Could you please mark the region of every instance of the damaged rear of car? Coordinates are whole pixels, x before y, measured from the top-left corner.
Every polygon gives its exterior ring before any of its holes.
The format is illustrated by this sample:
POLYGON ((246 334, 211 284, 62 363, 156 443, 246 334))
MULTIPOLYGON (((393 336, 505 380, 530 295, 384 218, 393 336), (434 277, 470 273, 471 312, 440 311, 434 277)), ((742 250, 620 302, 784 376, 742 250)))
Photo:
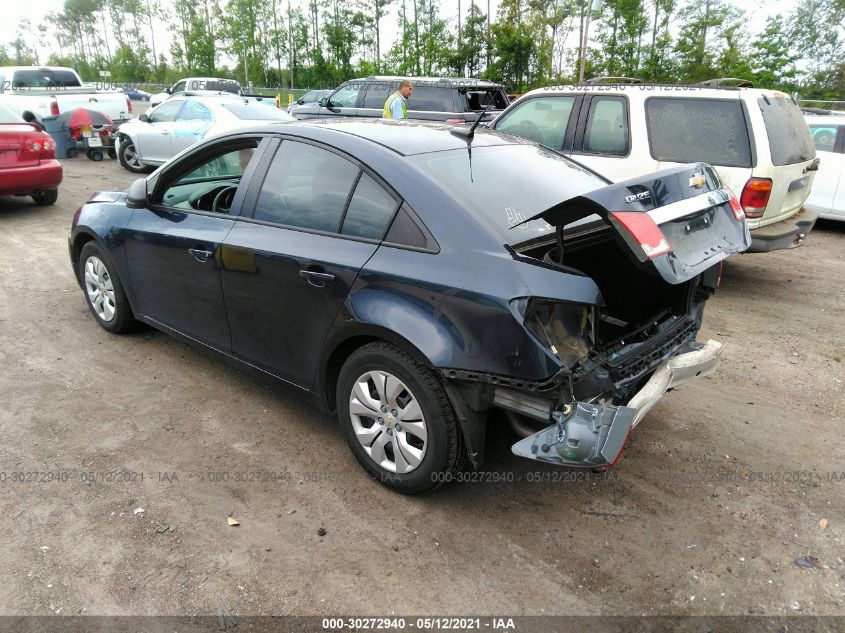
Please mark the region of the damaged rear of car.
POLYGON ((550 425, 512 446, 518 456, 569 466, 600 468, 615 464, 631 430, 669 389, 715 370, 723 347, 718 341, 697 342, 705 302, 718 286, 723 258, 750 246, 750 237, 739 202, 709 165, 700 164, 661 171, 649 177, 622 182, 561 203, 535 216, 556 228, 556 244, 530 245, 519 248, 520 256, 541 259, 549 265, 578 270, 597 282, 602 298, 596 305, 580 305, 534 297, 519 298, 513 305, 526 327, 562 362, 560 372, 528 398, 512 390, 496 389, 493 402, 509 411, 550 425), (597 220, 573 227, 567 235, 567 225, 592 217, 597 220))
MULTIPOLYGON (((600 469, 615 464, 632 429, 670 388, 715 370, 723 345, 715 341, 697 342, 705 302, 718 287, 722 260, 749 247, 751 240, 740 203, 708 164, 684 165, 623 182, 603 184, 597 175, 568 162, 570 189, 585 191, 536 210, 537 201, 552 196, 556 185, 543 178, 544 162, 539 160, 529 167, 531 175, 517 191, 507 183, 508 177, 486 156, 501 149, 470 150, 470 156, 451 160, 446 154, 418 157, 418 161, 446 190, 496 225, 513 265, 502 275, 493 260, 478 262, 470 253, 468 266, 488 269, 490 279, 480 284, 497 286, 485 300, 507 300, 510 320, 477 326, 486 330, 486 342, 464 335, 460 344, 471 349, 476 342, 495 350, 482 361, 459 354, 431 363, 439 368, 462 425, 471 462, 477 467, 483 458, 484 416, 492 407, 506 411, 513 427, 526 437, 511 447, 517 456, 561 466, 600 469), (528 336, 525 342, 509 331, 513 322, 528 336), (530 215, 524 210, 536 206, 530 215)), ((440 305, 441 318, 452 316, 449 300, 440 305)), ((566 160, 540 151, 537 158, 552 162, 566 160)))

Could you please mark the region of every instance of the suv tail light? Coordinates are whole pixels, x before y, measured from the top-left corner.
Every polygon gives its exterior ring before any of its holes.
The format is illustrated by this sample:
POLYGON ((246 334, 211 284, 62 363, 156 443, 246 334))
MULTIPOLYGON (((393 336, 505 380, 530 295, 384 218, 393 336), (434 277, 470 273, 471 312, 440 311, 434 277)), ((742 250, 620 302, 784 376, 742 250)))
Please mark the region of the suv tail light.
POLYGON ((671 252, 672 248, 659 227, 646 212, 613 212, 609 214, 622 225, 631 235, 639 245, 649 260, 665 254, 671 252))
POLYGON ((754 219, 759 218, 763 215, 771 193, 772 187, 772 183, 771 179, 756 178, 750 178, 746 184, 743 190, 740 198, 740 202, 746 216, 754 219))
POLYGON ((131 102, 129 98, 127 96, 126 100, 127 108, 127 113, 131 114, 133 111, 131 102))
POLYGON ((42 141, 40 158, 43 160, 48 159, 55 159, 55 153, 56 145, 52 138, 45 136, 42 141))
POLYGON ((60 113, 57 101, 53 100, 50 105, 50 112, 51 116, 58 116, 60 113))

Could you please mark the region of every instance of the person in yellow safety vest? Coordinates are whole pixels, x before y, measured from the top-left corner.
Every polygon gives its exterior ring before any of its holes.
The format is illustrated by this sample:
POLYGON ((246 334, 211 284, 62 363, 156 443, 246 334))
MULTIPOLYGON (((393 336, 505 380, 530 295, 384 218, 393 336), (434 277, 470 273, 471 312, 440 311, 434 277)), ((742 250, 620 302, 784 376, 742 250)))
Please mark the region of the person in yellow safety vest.
POLYGON ((383 118, 388 119, 407 119, 407 100, 413 92, 413 88, 410 81, 406 80, 401 80, 398 91, 389 96, 384 105, 383 114, 383 118))

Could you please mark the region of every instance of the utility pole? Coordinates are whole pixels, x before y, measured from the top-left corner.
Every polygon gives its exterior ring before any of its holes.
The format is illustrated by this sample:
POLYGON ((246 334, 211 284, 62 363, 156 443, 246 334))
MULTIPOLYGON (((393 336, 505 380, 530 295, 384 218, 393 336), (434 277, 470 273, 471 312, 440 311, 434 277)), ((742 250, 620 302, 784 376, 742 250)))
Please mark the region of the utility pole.
POLYGON ((489 68, 491 61, 491 18, 490 20, 491 5, 490 0, 487 0, 487 17, 486 40, 486 68, 489 68))
POLYGON ((580 52, 579 82, 583 82, 584 78, 589 35, 589 27, 591 19, 591 15, 593 11, 600 11, 602 7, 602 0, 585 0, 586 4, 586 15, 584 22, 580 52))
POLYGON ((295 52, 293 49, 293 26, 291 16, 291 9, 290 0, 288 0, 287 15, 288 13, 288 31, 289 53, 288 65, 289 67, 289 88, 292 92, 294 85, 294 68, 293 70, 295 56, 295 52))
POLYGON ((243 52, 244 75, 245 79, 244 86, 247 87, 248 85, 247 55, 246 48, 246 38, 245 34, 242 29, 241 40, 243 52))

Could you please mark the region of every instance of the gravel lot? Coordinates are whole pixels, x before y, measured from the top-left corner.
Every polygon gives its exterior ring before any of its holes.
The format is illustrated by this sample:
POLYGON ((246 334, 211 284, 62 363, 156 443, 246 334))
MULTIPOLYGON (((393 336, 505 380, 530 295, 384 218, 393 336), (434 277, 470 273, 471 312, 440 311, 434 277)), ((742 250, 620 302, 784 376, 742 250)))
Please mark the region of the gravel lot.
POLYGON ((365 478, 334 424, 294 393, 257 384, 250 377, 151 329, 114 337, 97 326, 72 275, 65 241, 74 210, 95 190, 126 187, 134 178, 114 161, 95 163, 82 158, 65 163, 65 180, 56 206, 38 209, 27 199, 0 198, 0 516, 0 614, 215 614, 222 600, 234 614, 784 614, 845 615, 845 442, 843 438, 845 359, 845 225, 820 224, 800 250, 733 257, 726 265, 721 290, 708 305, 702 339, 716 338, 728 344, 718 373, 669 394, 638 428, 617 467, 607 476, 580 477, 517 459, 508 450, 516 436, 497 418, 488 431, 488 473, 514 473, 512 482, 452 484, 427 497, 406 499, 365 478), (802 555, 815 567, 796 565, 802 555))

